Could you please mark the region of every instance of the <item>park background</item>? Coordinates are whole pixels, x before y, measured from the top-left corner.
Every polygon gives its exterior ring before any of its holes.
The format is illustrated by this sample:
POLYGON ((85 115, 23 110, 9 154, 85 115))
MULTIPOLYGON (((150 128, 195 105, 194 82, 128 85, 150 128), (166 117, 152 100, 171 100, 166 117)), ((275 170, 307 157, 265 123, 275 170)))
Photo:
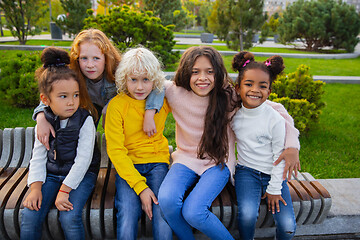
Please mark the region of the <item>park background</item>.
MULTIPOLYGON (((360 176, 359 103, 360 84, 341 83, 343 78, 360 76, 360 58, 359 35, 360 27, 359 6, 336 1, 264 1, 224 0, 208 1, 182 0, 165 2, 159 1, 88 1, 55 0, 50 1, 30 0, 24 2, 22 11, 27 14, 19 29, 9 25, 11 17, 20 13, 15 11, 11 15, 5 1, 0 2, 1 13, 1 49, 0 53, 2 66, 15 59, 31 58, 40 54, 40 50, 19 50, 24 45, 34 49, 49 46, 58 46, 70 49, 71 41, 82 28, 97 27, 104 31, 121 50, 141 44, 149 48, 148 39, 137 35, 145 34, 144 28, 128 36, 127 41, 121 42, 114 37, 116 31, 131 31, 123 28, 119 30, 119 22, 109 30, 103 23, 114 18, 116 13, 127 11, 126 18, 135 13, 137 19, 149 17, 154 25, 162 25, 168 38, 154 40, 165 49, 153 48, 164 62, 164 72, 175 72, 181 52, 190 46, 204 44, 213 46, 222 53, 228 72, 235 73, 231 68, 231 60, 236 51, 243 49, 254 52, 258 61, 266 60, 266 55, 277 54, 284 56, 286 69, 285 73, 289 75, 295 72, 303 64, 310 68, 305 73, 314 81, 314 76, 331 76, 336 80, 323 85, 317 90, 313 90, 312 95, 317 95, 323 106, 319 108, 314 121, 308 120, 300 136, 301 147, 300 158, 302 171, 309 172, 316 178, 355 178, 360 176), (298 26, 296 34, 283 26, 291 24, 291 5, 303 7, 303 22, 291 25, 292 29, 298 26), (344 15, 325 17, 325 4, 330 11, 336 9, 344 15), (331 19, 334 23, 341 22, 340 29, 330 29, 327 25, 331 19), (312 29, 315 20, 324 22, 312 29), (318 12, 309 10, 309 5, 314 9, 322 7, 318 12), (19 45, 17 50, 8 50, 15 45, 19 45), (232 4, 233 11, 225 8, 232 4), (312 21, 305 18, 311 16, 312 21), (210 40, 202 38, 210 36, 210 40), (325 41, 326 37, 333 41, 325 41), (244 13, 254 11, 250 14, 244 13)), ((29 107, 26 100, 19 98, 21 102, 14 102, 14 91, 9 93, 9 83, 3 70, 0 81, 1 100, 0 111, 0 128, 26 127, 36 125, 31 118, 33 106, 29 107)), ((175 122, 170 114, 164 133, 172 146, 176 148, 175 137, 175 122)), ((125 21, 124 25, 130 24, 129 28, 140 28, 125 21)), ((104 132, 100 125, 97 131, 104 132)))

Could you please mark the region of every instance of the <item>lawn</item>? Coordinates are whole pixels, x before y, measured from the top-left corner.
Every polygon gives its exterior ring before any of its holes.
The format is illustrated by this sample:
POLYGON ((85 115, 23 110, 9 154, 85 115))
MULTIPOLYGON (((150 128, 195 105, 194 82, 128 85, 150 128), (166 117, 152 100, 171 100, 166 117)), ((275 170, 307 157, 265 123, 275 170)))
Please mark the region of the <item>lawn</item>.
POLYGON ((318 125, 305 135, 300 138, 301 143, 300 160, 301 158, 302 171, 310 172, 315 178, 347 178, 351 177, 358 178, 360 175, 360 110, 360 99, 358 95, 360 92, 360 85, 334 84, 326 84, 324 99, 327 105, 324 109, 318 125))
MULTIPOLYGON (((360 98, 357 96, 360 91, 360 85, 336 84, 326 84, 324 88, 325 90, 324 100, 327 105, 324 109, 318 124, 311 129, 308 133, 301 136, 300 139, 301 145, 300 156, 302 171, 309 172, 316 178, 355 178, 360 176, 360 98)), ((35 126, 35 122, 31 120, 32 109, 19 109, 8 106, 4 101, 0 101, 0 129, 19 127, 35 126)), ((164 134, 169 139, 169 144, 175 147, 175 123, 171 113, 168 117, 164 134)), ((103 129, 99 126, 98 131, 103 132, 103 129)))
MULTIPOLYGON (((285 67, 286 65, 285 71, 287 73, 295 71, 297 67, 301 64, 305 64, 309 66, 312 74, 315 75, 346 76, 360 76, 360 57, 352 59, 316 59, 304 58, 306 59, 284 57, 285 67)), ((293 53, 306 54, 306 52, 300 50, 285 48, 275 48, 255 47, 250 50, 256 52, 275 52, 280 54, 283 53, 293 53)), ((29 40, 26 45, 62 46, 71 46, 71 41, 42 40, 29 40)), ((14 50, 0 50, 0 55, 2 59, 7 58, 12 58, 16 53, 22 51, 14 50)), ((230 72, 234 72, 231 67, 231 63, 233 56, 223 56, 226 68, 230 72)), ((172 66, 168 66, 164 71, 176 71, 177 63, 172 66)), ((227 51, 231 50, 224 46, 214 46, 217 50, 222 51, 227 51)), ((186 49, 193 45, 176 45, 175 48, 180 49, 186 49)), ((264 61, 268 58, 264 57, 256 57, 256 61, 264 61)), ((6 42, 9 44, 19 44, 16 42, 6 42)), ((23 52, 29 52, 28 50, 23 52)))
MULTIPOLYGON (((67 40, 38 40, 34 39, 36 40, 28 40, 26 41, 26 45, 32 45, 49 46, 71 46, 72 42, 73 41, 67 40)), ((0 42, 0 44, 5 45, 19 45, 19 42, 17 41, 10 41, 8 42, 0 42)))

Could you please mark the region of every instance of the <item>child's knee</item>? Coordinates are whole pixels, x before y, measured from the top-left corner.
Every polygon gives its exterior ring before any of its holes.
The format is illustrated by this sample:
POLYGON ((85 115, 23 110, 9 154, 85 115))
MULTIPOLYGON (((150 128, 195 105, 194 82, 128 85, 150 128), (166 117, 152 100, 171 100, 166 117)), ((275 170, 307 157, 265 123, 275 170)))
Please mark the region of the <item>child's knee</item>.
POLYGON ((238 207, 238 212, 237 216, 239 224, 246 225, 251 225, 255 224, 253 223, 257 221, 258 214, 258 210, 254 210, 251 206, 246 206, 248 207, 238 207))
POLYGON ((187 203, 186 205, 185 203, 182 209, 182 214, 185 220, 192 226, 196 228, 206 222, 206 220, 208 217, 209 211, 207 207, 202 207, 198 205, 195 203, 187 203))
POLYGON ((284 223, 279 226, 277 226, 278 230, 282 233, 286 235, 293 236, 295 233, 296 227, 296 223, 292 221, 288 221, 287 223, 284 223))
POLYGON ((163 211, 169 210, 173 208, 177 208, 182 207, 182 200, 173 193, 170 190, 170 192, 161 188, 160 187, 158 194, 158 200, 160 207, 163 211))
POLYGON ((64 212, 66 211, 60 212, 59 219, 60 222, 63 228, 63 229, 70 228, 73 226, 77 225, 81 225, 82 223, 82 218, 81 214, 76 213, 73 209, 72 211, 64 212))

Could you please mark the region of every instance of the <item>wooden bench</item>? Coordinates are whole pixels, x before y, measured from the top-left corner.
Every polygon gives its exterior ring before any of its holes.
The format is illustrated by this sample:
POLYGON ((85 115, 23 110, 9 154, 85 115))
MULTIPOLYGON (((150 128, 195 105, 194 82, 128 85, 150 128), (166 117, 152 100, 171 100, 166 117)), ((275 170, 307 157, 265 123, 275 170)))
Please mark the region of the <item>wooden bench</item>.
MULTIPOLYGON (((23 208, 22 202, 28 193, 27 180, 28 168, 31 157, 34 140, 34 128, 20 128, 0 130, 0 149, 1 153, 0 164, 0 239, 19 239, 21 212, 23 208)), ((106 143, 104 135, 97 134, 97 139, 101 152, 101 166, 94 191, 83 210, 83 221, 88 239, 116 239, 116 211, 114 207, 115 181, 115 170, 108 158, 106 151, 106 143)), ((301 174, 299 179, 290 180, 288 184, 290 189, 296 217, 297 225, 321 223, 326 217, 331 207, 331 197, 325 188, 316 180, 309 178, 310 174, 301 174)), ((234 187, 229 183, 213 203, 211 209, 231 232, 236 234, 236 214, 237 210, 234 187)), ((44 239, 64 239, 60 224, 58 220, 58 209, 52 208, 49 213, 44 224, 43 231, 44 239)), ((260 212, 256 228, 265 228, 275 226, 271 213, 267 211, 267 207, 264 201, 260 207, 260 212)), ((150 221, 143 215, 139 225, 139 238, 152 236, 150 221)))

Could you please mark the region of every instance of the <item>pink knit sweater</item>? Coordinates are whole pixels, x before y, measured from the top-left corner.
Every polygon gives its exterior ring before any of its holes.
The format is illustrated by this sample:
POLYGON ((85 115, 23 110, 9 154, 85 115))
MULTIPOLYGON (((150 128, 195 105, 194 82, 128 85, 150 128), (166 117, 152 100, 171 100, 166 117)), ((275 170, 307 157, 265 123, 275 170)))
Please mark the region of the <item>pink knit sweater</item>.
MULTIPOLYGON (((171 108, 176 124, 176 138, 177 150, 172 153, 173 163, 181 163, 200 175, 209 168, 215 165, 214 162, 209 159, 197 159, 197 149, 203 133, 205 120, 205 116, 209 101, 209 97, 201 97, 197 95, 192 91, 188 91, 181 87, 176 86, 174 82, 166 80, 165 85, 166 90, 165 95, 171 108)), ((290 115, 280 112, 285 108, 280 104, 274 103, 267 101, 275 110, 279 111, 286 121, 286 141, 285 148, 294 147, 299 149, 298 132, 293 126, 293 122, 290 115)), ((229 157, 227 163, 227 165, 231 173, 234 174, 236 162, 235 153, 235 137, 229 125, 229 157)))

